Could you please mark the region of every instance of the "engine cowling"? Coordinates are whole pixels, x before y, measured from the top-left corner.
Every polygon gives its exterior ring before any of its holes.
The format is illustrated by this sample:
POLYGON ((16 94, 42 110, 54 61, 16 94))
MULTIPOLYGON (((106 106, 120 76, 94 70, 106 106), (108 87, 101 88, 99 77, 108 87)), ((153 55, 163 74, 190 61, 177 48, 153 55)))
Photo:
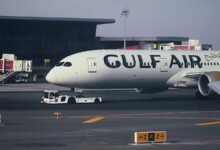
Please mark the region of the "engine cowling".
POLYGON ((200 92, 202 96, 209 97, 215 97, 218 95, 210 88, 209 88, 208 84, 215 81, 219 81, 220 79, 220 72, 210 72, 206 73, 200 76, 198 83, 198 87, 199 91, 200 92))
POLYGON ((146 93, 150 94, 153 93, 157 93, 165 91, 169 88, 166 87, 162 87, 164 88, 138 88, 137 87, 136 92, 142 93, 146 93))

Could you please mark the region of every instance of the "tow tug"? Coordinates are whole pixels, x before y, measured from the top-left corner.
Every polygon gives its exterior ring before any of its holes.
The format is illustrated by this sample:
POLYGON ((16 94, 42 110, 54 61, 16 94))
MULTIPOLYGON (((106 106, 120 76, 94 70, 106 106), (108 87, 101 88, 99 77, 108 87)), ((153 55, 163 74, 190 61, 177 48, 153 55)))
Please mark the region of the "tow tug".
POLYGON ((59 95, 59 92, 56 90, 44 90, 44 96, 42 98, 41 103, 46 104, 72 104, 89 103, 100 103, 102 102, 102 98, 100 97, 86 97, 81 94, 80 94, 76 96, 63 95, 59 95))

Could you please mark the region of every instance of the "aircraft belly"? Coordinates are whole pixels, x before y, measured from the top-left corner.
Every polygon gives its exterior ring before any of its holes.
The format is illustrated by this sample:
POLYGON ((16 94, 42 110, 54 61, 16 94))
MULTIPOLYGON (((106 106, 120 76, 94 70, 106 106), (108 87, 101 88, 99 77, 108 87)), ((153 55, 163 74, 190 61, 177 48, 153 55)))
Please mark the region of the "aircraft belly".
POLYGON ((134 88, 153 87, 161 87, 162 85, 166 85, 166 82, 169 78, 169 73, 165 72, 161 74, 157 73, 158 72, 157 70, 153 71, 146 71, 138 72, 137 70, 131 71, 122 70, 118 71, 114 71, 116 72, 110 71, 112 72, 103 71, 101 71, 106 73, 103 73, 89 74, 86 79, 81 82, 82 89, 83 87, 90 88, 134 88), (84 85, 83 83, 84 81, 84 85))

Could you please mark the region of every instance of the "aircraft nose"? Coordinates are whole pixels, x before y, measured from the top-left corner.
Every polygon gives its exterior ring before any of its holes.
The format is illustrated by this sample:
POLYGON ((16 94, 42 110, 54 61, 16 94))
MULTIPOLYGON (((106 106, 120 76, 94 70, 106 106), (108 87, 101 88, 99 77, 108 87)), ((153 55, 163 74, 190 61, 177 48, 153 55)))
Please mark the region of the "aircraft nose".
POLYGON ((46 79, 49 83, 56 83, 57 81, 56 75, 54 71, 52 70, 47 74, 46 79))

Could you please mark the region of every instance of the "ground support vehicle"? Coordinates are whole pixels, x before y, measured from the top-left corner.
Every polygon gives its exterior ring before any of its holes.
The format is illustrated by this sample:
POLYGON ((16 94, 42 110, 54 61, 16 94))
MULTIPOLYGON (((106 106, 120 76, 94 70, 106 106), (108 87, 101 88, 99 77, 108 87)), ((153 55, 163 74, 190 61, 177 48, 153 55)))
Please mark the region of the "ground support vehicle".
POLYGON ((70 104, 87 103, 100 103, 102 102, 102 98, 100 97, 86 97, 81 95, 75 96, 63 95, 59 95, 58 91, 56 90, 45 90, 44 92, 44 96, 42 98, 41 103, 48 104, 70 104))

